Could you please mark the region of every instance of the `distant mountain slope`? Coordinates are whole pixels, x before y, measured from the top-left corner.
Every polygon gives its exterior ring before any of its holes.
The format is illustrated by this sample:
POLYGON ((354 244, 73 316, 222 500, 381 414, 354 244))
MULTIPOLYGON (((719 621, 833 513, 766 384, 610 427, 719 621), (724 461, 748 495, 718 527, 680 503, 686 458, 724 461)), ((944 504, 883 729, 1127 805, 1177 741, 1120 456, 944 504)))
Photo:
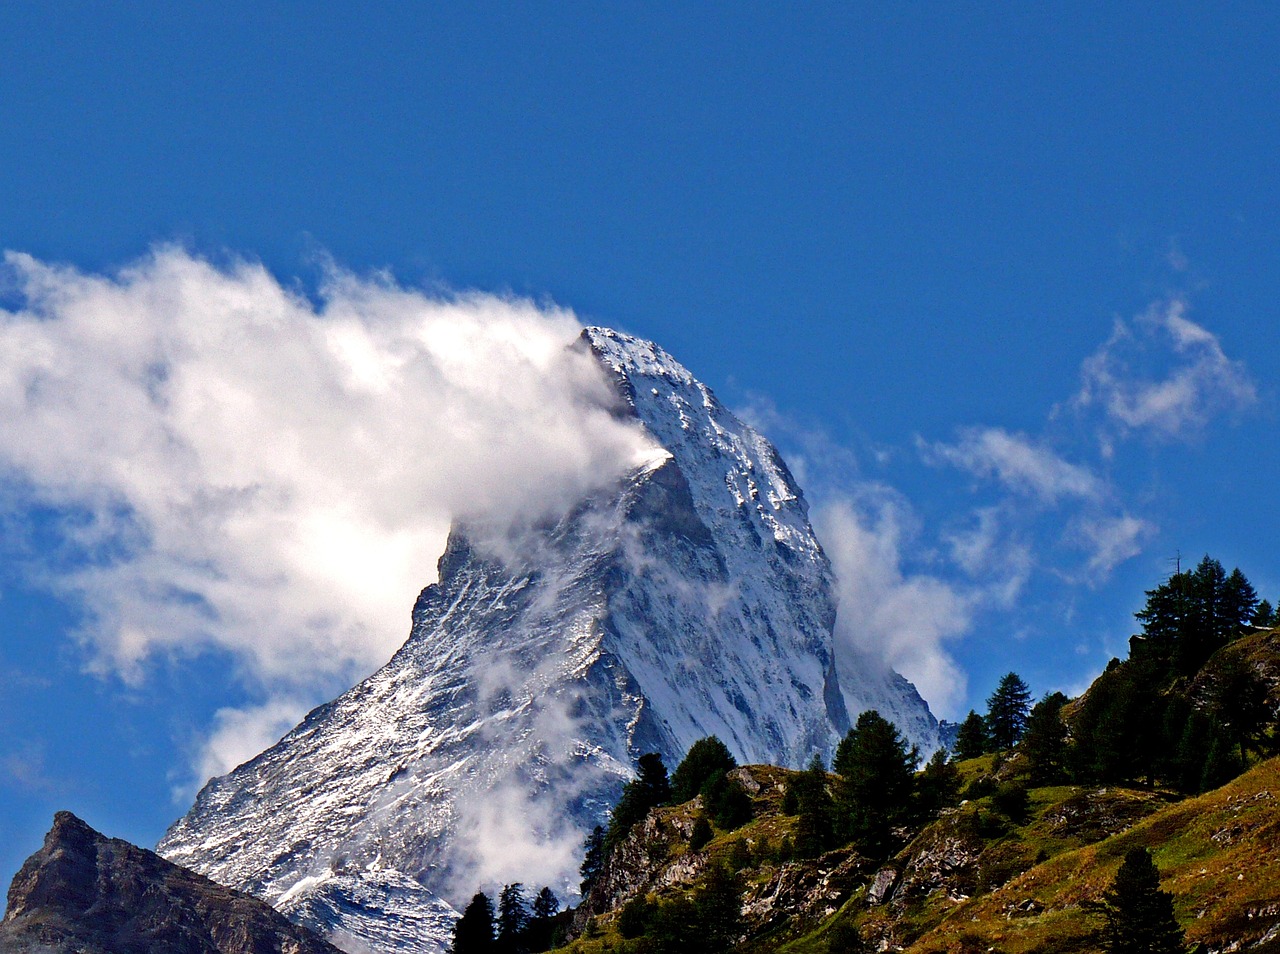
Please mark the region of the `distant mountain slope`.
POLYGON ((124 841, 104 837, 70 813, 59 812, 42 848, 22 866, 9 891, 7 912, 0 926, 0 951, 27 954, 309 954, 341 954, 335 948, 260 901, 217 884, 124 841))
POLYGON ((591 351, 617 386, 616 414, 633 419, 653 440, 654 456, 615 487, 584 501, 562 520, 498 542, 477 527, 456 526, 439 566, 439 579, 417 600, 410 638, 386 667, 338 699, 316 710, 278 744, 228 775, 210 782, 158 847, 165 856, 261 897, 320 929, 345 931, 376 950, 439 951, 455 913, 442 898, 465 901, 481 881, 548 883, 563 895, 576 882, 581 838, 610 808, 639 754, 656 750, 673 766, 696 738, 715 733, 744 761, 802 765, 815 751, 828 755, 850 723, 846 700, 876 698, 926 752, 937 746, 937 723, 908 682, 868 663, 862 685, 840 685, 831 639, 835 608, 829 563, 811 528, 802 494, 772 445, 725 409, 708 389, 656 345, 603 329, 587 329, 577 346, 591 351))

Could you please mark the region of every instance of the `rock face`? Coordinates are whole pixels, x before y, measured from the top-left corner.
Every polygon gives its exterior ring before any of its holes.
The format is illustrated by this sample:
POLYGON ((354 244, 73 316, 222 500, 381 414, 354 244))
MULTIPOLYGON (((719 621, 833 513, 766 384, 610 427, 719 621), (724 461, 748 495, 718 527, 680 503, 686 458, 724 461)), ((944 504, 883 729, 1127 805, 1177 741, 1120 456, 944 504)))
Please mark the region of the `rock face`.
POLYGON ((58 813, 41 849, 22 866, 9 890, 7 911, 0 925, 0 951, 35 954, 209 954, 341 954, 337 949, 256 899, 217 884, 124 841, 104 837, 70 813, 58 813))
POLYGON ((696 739, 716 733, 739 761, 800 766, 816 751, 828 756, 850 722, 847 703, 873 697, 910 723, 902 729, 927 752, 937 747, 937 724, 909 683, 882 669, 837 667, 831 640, 835 611, 830 566, 811 528, 801 491, 771 444, 725 409, 707 388, 657 346, 604 329, 587 329, 576 346, 590 350, 616 385, 618 415, 632 420, 652 441, 653 457, 614 486, 581 503, 556 523, 501 536, 478 527, 456 526, 439 564, 439 582, 426 588, 415 605, 409 641, 382 670, 306 719, 273 748, 205 787, 188 815, 173 826, 158 848, 166 857, 263 898, 317 928, 353 936, 373 950, 440 951, 455 914, 442 898, 465 902, 478 885, 518 881, 572 893, 584 833, 603 819, 640 753, 658 750, 672 766, 696 739))

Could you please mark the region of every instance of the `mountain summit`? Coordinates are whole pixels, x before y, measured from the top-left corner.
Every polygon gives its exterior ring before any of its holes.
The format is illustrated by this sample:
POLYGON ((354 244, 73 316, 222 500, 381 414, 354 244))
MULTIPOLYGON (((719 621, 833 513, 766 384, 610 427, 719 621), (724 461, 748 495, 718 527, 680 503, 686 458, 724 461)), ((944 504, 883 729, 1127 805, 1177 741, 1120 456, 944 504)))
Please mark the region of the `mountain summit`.
POLYGON ((837 662, 831 639, 836 612, 830 565, 811 527, 801 490, 772 445, 722 406, 709 390, 657 345, 606 329, 588 328, 574 347, 589 349, 616 385, 616 414, 635 420, 655 447, 650 460, 557 519, 501 534, 479 526, 456 525, 439 562, 439 581, 424 589, 413 610, 410 638, 385 667, 337 699, 315 710, 274 747, 203 788, 190 812, 161 840, 161 854, 227 885, 258 895, 302 923, 377 951, 442 949, 455 914, 445 899, 464 900, 482 883, 548 883, 561 894, 572 890, 583 834, 603 819, 641 752, 657 751, 673 766, 697 738, 717 734, 739 761, 801 766, 815 751, 828 756, 858 710, 874 705, 926 750, 937 747, 937 723, 909 683, 889 671, 837 662))

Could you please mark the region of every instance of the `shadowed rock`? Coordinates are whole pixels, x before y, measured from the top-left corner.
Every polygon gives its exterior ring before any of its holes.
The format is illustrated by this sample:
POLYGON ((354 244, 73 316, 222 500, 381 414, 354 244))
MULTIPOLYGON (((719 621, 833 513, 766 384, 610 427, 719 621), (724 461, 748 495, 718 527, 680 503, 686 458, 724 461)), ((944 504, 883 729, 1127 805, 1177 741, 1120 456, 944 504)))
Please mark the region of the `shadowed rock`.
POLYGON ((69 812, 58 812, 42 848, 26 861, 9 888, 7 912, 0 926, 0 952, 42 954, 153 954, 340 954, 339 950, 254 898, 222 886, 122 840, 106 838, 69 812))

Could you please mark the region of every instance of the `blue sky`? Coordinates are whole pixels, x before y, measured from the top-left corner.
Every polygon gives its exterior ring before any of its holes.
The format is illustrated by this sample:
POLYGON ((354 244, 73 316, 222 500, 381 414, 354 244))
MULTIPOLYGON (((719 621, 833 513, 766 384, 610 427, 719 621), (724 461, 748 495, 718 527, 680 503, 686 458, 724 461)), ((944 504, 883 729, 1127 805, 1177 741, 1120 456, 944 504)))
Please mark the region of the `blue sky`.
MULTIPOLYGON (((351 680, 400 635, 381 635, 365 652, 317 625, 328 666, 305 663, 306 634, 285 645, 264 636, 263 605, 282 606, 287 629, 320 584, 273 563, 271 589, 230 575, 225 604, 199 586, 248 563, 240 550, 147 550, 186 470, 166 469, 166 503, 147 518, 144 481, 88 451, 127 432, 129 392, 94 389, 133 356, 95 339, 82 320, 115 296, 190 353, 193 366, 269 405, 261 356, 218 364, 237 334, 174 289, 295 302, 392 315, 405 299, 373 274, 385 269, 419 304, 461 288, 532 299, 544 309, 533 319, 492 298, 460 317, 439 305, 437 320, 533 321, 532 341, 573 323, 554 307, 654 339, 766 430, 800 471, 851 599, 875 604, 846 624, 921 670, 943 715, 979 707, 1000 673, 1016 668, 1038 692, 1079 687, 1124 645, 1145 588, 1205 551, 1245 570, 1264 596, 1280 599, 1276 512, 1277 182, 1280 15, 1270 5, 916 5, 887 11, 867 5, 492 4, 428 11, 419 5, 232 3, 180 10, 163 3, 18 3, 0 5, 0 246, 14 252, 0 285, 7 323, 56 351, 80 386, 48 420, 21 415, 30 394, 6 397, 0 571, 0 877, 34 849, 55 808, 71 808, 110 832, 149 845, 182 810, 193 778, 351 680), (198 563, 218 573, 178 579, 198 563), (233 626, 217 608, 244 610, 233 626), (203 617, 200 639, 180 642, 203 617)), ((451 511, 460 472, 444 470, 408 484, 427 504, 359 513, 357 522, 404 520, 420 557, 451 511)), ((502 416, 465 387, 442 405, 429 389, 369 407, 429 418, 460 406, 502 416)), ((310 368, 311 353, 289 347, 313 322, 295 314, 273 331, 281 367, 310 368)), ((321 421, 317 439, 345 440, 362 431, 353 416, 321 421)), ((307 421, 322 390, 297 388, 279 401, 307 421)), ((260 433, 209 428, 229 458, 260 433)), ((0 356, 12 381, 31 356, 9 337, 0 356)), ((358 471, 336 468, 325 494, 358 486, 358 471)), ((500 471, 482 448, 459 444, 458 459, 500 471)), ((371 619, 407 619, 408 607, 371 605, 371 619)), ((369 438, 391 448, 405 435, 391 428, 369 438)))

